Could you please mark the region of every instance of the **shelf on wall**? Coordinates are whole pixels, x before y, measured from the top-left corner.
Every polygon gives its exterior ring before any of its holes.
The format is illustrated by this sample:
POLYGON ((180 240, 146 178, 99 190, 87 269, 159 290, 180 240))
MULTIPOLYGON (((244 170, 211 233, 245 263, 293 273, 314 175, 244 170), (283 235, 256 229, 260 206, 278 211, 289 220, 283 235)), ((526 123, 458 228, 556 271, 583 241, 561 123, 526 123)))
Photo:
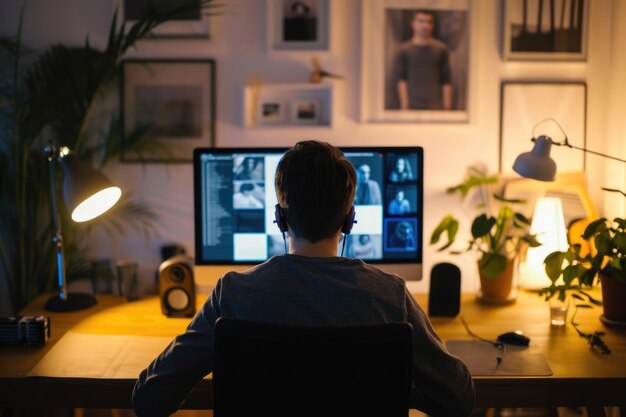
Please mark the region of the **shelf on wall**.
POLYGON ((243 123, 245 127, 309 127, 313 126, 328 127, 332 125, 332 85, 328 84, 261 84, 257 85, 247 85, 244 89, 244 118, 243 123))

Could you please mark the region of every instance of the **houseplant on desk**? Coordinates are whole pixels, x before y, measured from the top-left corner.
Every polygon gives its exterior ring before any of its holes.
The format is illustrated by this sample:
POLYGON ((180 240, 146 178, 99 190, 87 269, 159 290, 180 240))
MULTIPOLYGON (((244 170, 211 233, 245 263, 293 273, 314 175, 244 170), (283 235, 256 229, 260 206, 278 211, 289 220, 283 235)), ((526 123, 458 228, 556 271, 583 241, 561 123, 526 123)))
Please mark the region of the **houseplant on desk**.
POLYGON ((582 236, 584 240, 593 243, 592 250, 587 253, 582 252, 580 244, 571 244, 567 251, 555 251, 548 255, 544 261, 546 273, 552 282, 550 286, 541 290, 541 293, 546 295, 546 299, 556 296, 564 298, 568 290, 579 292, 586 296, 583 288, 589 288, 599 281, 601 283, 604 314, 599 318, 607 325, 626 326, 626 218, 615 218, 611 221, 604 217, 590 223, 586 228, 582 236))
MULTIPOLYGON (((478 268, 481 284, 479 300, 490 303, 499 304, 514 301, 513 286, 514 266, 518 256, 525 246, 539 246, 536 237, 528 232, 529 220, 521 213, 511 208, 515 204, 523 204, 524 200, 510 200, 497 193, 493 193, 491 189, 498 184, 499 177, 488 175, 486 171, 478 167, 471 167, 465 180, 461 183, 446 190, 448 194, 459 193, 466 199, 472 191, 478 191, 479 199, 477 206, 478 212, 471 224, 471 236, 465 251, 476 251, 478 255, 478 268)), ((446 250, 455 242, 460 222, 451 215, 446 215, 432 232, 430 243, 437 244, 445 232, 448 241, 438 251, 446 250)), ((459 254, 459 251, 450 251, 454 254, 459 254)))

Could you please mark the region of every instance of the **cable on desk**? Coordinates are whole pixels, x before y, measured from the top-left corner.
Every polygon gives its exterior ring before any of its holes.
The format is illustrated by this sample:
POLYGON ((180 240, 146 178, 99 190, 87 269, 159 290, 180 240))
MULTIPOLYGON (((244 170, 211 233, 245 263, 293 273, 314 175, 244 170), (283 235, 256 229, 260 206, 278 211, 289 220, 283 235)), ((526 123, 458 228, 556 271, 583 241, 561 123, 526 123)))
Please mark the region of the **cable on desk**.
POLYGON ((496 368, 500 365, 507 351, 506 345, 502 342, 495 340, 487 339, 480 336, 476 334, 470 329, 462 315, 460 317, 461 321, 468 334, 472 337, 490 344, 497 348, 499 352, 499 354, 496 358, 497 363, 496 368))

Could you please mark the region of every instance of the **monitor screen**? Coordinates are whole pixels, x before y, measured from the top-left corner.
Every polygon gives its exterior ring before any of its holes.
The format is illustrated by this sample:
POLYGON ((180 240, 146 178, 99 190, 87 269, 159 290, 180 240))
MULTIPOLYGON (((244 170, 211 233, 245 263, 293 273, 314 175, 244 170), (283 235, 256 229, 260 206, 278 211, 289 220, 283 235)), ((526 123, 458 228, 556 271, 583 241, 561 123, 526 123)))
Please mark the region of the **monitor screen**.
MULTIPOLYGON (((260 263, 275 255, 285 253, 285 242, 274 220, 274 207, 277 201, 274 188, 274 178, 277 165, 286 148, 199 148, 194 150, 195 255, 197 265, 231 265, 260 263)), ((371 263, 422 263, 423 189, 423 152, 421 147, 342 147, 341 149, 354 166, 357 173, 357 189, 354 203, 357 221, 346 241, 344 256, 359 258, 371 263)))

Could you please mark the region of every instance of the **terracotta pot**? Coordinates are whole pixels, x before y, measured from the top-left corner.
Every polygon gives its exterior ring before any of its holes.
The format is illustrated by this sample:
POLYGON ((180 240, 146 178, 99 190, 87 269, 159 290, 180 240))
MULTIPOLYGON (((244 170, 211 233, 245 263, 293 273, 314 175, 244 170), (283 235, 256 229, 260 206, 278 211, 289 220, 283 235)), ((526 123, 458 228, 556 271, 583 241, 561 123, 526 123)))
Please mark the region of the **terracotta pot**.
POLYGON ((479 267, 482 297, 486 299, 497 300, 506 300, 510 297, 513 286, 513 275, 515 262, 515 258, 513 258, 508 260, 506 268, 499 276, 491 278, 484 277, 479 267))
POLYGON ((601 273, 599 276, 600 278, 602 293, 604 313, 602 319, 607 324, 619 324, 626 325, 626 285, 611 275, 606 275, 601 273))

